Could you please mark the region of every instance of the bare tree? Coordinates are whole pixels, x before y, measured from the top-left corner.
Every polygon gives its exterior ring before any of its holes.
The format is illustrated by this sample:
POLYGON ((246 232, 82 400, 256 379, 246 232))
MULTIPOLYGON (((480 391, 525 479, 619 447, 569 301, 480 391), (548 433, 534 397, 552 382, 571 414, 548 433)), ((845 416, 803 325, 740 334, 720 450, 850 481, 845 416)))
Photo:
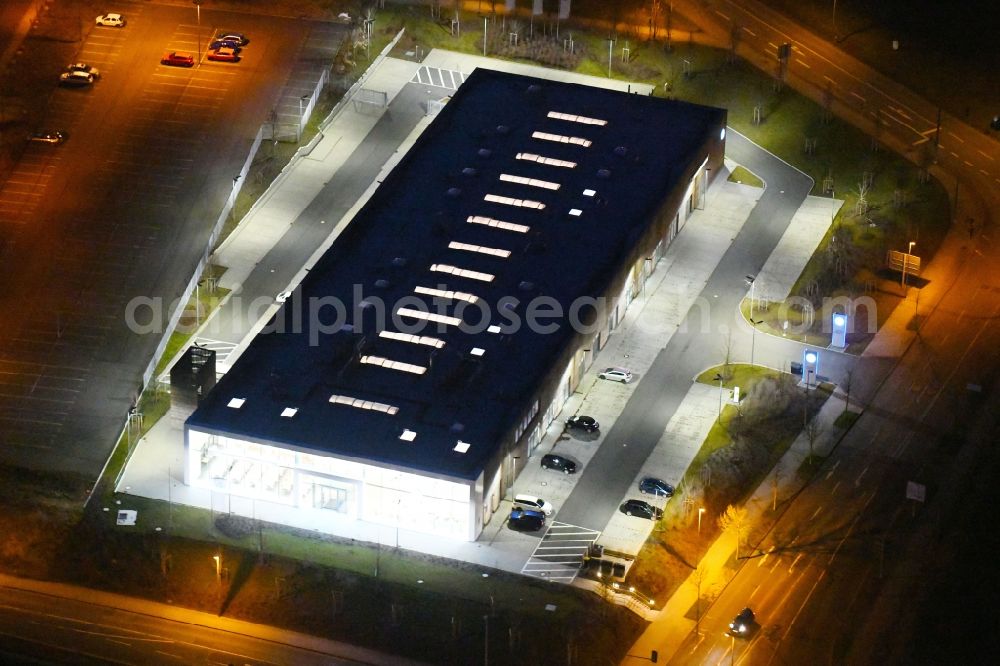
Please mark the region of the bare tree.
POLYGON ((734 344, 733 333, 731 329, 727 329, 722 345, 722 350, 724 358, 722 376, 726 379, 730 379, 731 377, 730 367, 732 363, 732 357, 734 349, 734 344))
POLYGON ((847 371, 841 386, 845 395, 845 399, 844 412, 848 412, 852 385, 854 378, 855 368, 851 367, 847 371))
POLYGON ((866 195, 870 192, 871 182, 865 179, 858 184, 857 195, 857 199, 855 209, 855 213, 858 217, 867 214, 869 203, 866 195))
POLYGON ((736 555, 737 561, 740 557, 740 546, 749 529, 748 512, 746 508, 742 506, 729 505, 723 514, 719 516, 717 523, 719 527, 724 533, 734 535, 736 542, 736 555))

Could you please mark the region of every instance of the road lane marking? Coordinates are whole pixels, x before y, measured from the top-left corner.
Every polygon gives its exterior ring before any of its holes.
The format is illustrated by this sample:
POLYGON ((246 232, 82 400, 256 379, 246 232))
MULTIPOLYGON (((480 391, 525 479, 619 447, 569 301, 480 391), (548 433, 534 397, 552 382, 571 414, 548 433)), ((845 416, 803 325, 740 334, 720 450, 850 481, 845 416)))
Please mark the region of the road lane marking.
POLYGON ((856 479, 854 483, 855 487, 859 486, 863 477, 868 470, 870 466, 871 465, 867 465, 862 471, 856 479))
MULTIPOLYGON (((960 157, 957 153, 953 151, 949 151, 949 152, 954 158, 959 159, 960 159, 960 157)), ((942 146, 941 146, 942 148, 944 147, 942 146)))
POLYGON ((960 142, 964 144, 965 142, 964 140, 954 133, 949 131, 948 134, 960 142))
POLYGON ((759 583, 753 590, 749 596, 749 599, 753 599, 753 598, 762 585, 762 583, 759 583))
POLYGON ((814 511, 809 520, 811 520, 815 519, 817 515, 821 512, 822 508, 821 506, 814 511))
POLYGON ((793 573, 794 568, 800 558, 802 558, 804 554, 803 553, 799 553, 795 558, 792 563, 789 567, 788 571, 790 574, 793 573))
POLYGON ((810 65, 809 65, 804 61, 800 59, 796 58, 796 62, 800 64, 808 69, 811 69, 810 65))
POLYGON ((855 92, 851 91, 850 94, 855 97, 859 99, 863 104, 866 103, 866 99, 862 96, 858 94, 855 92))
POLYGON ((842 481, 838 481, 832 489, 830 494, 833 495, 835 494, 841 482, 842 481))
POLYGON ((716 14, 723 18, 724 20, 729 21, 731 20, 730 17, 724 14, 720 11, 718 10, 714 10, 716 14))
POLYGON ((825 479, 829 480, 831 476, 832 476, 839 465, 841 460, 837 459, 831 468, 829 472, 827 473, 825 479))
POLYGON ((993 157, 992 157, 986 153, 980 150, 977 150, 977 152, 991 161, 995 161, 993 157))
POLYGON ((752 36, 755 37, 758 35, 749 29, 750 28, 743 27, 742 30, 743 30, 752 36))

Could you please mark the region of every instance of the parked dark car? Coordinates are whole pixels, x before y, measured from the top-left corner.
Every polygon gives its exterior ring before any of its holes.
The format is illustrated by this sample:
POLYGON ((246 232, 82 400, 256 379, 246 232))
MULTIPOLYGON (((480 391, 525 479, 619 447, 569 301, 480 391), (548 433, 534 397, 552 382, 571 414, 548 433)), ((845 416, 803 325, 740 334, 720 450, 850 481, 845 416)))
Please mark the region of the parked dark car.
POLYGON ((211 50, 216 50, 222 48, 229 48, 238 51, 241 49, 241 43, 234 39, 228 38, 223 39, 217 39, 211 42, 209 48, 211 50))
POLYGON ((69 137, 65 132, 58 130, 41 130, 34 133, 29 136, 29 141, 33 142, 53 144, 59 144, 65 141, 69 137))
POLYGON ((755 623, 755 614, 751 608, 746 607, 728 624, 729 628, 728 635, 735 636, 746 636, 751 630, 755 623))
POLYGON ((594 432, 599 430, 600 424, 592 417, 584 415, 575 415, 567 419, 566 426, 573 429, 580 429, 589 432, 594 432))
POLYGON ((652 520, 658 520, 662 515, 662 510, 642 500, 634 499, 628 499, 620 506, 619 510, 629 516, 633 516, 640 517, 652 520))
POLYGON ((545 454, 541 460, 541 467, 544 469, 551 469, 561 471, 566 474, 571 474, 577 472, 577 466, 575 462, 566 458, 553 454, 545 454))
POLYGON ((639 483, 639 492, 643 494, 651 494, 656 496, 671 497, 675 493, 675 488, 661 479, 650 477, 645 477, 639 483))
POLYGON ((508 528, 518 531, 538 531, 545 525, 545 517, 542 512, 516 508, 512 510, 508 519, 508 528))

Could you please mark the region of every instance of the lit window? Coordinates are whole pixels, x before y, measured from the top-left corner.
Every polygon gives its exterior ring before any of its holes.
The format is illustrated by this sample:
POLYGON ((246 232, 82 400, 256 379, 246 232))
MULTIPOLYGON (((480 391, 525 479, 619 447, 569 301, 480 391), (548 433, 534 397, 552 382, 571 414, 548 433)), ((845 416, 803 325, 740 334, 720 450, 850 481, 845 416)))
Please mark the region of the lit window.
POLYGON ((233 398, 228 402, 227 406, 231 408, 238 409, 242 407, 246 400, 242 398, 233 398))
POLYGON ((425 312, 408 308, 400 308, 397 312, 398 315, 449 325, 457 326, 461 324, 462 320, 458 318, 434 313, 425 312))
POLYGON ((469 216, 466 221, 473 224, 478 224, 505 230, 521 233, 526 233, 530 230, 530 226, 503 221, 484 216, 469 216))
POLYGON ((484 195, 485 201, 507 205, 517 207, 530 208, 540 210, 545 209, 545 204, 537 201, 526 199, 520 199, 491 194, 484 195))
POLYGON ((453 450, 454 450, 460 453, 466 453, 470 447, 470 444, 459 440, 455 446, 453 450))
POLYGON ((333 394, 329 399, 330 403, 362 409, 381 412, 391 415, 398 414, 398 407, 382 403, 360 399, 348 396, 333 394))
POLYGON ((483 356, 485 352, 485 349, 476 347, 471 350, 471 355, 479 357, 483 356))
POLYGON ((408 429, 404 429, 404 430, 398 439, 409 442, 413 442, 417 434, 416 432, 408 429))
POLYGON ((281 416, 287 418, 291 418, 297 413, 298 409, 297 408, 285 407, 281 413, 281 416))
POLYGON ((505 258, 510 257, 511 251, 507 250, 453 241, 448 244, 449 249, 463 250, 505 258))
POLYGON ((510 182, 532 186, 550 190, 557 190, 562 186, 558 183, 508 174, 500 174, 500 180, 506 182, 510 182))
POLYGON ((552 111, 551 111, 546 115, 550 118, 570 121, 588 125, 594 125, 603 126, 607 125, 607 121, 604 120, 575 115, 552 111))
POLYGON ((561 143, 566 143, 588 147, 591 145, 592 141, 578 137, 572 137, 544 132, 536 131, 532 133, 532 138, 561 143))
POLYGON ((379 337, 428 346, 434 347, 439 349, 445 346, 445 341, 429 336, 419 336, 411 334, 383 330, 379 332, 379 337))
POLYGON ((419 286, 414 288, 414 292, 419 294, 439 297, 454 300, 459 300, 474 304, 478 302, 479 298, 474 295, 464 292, 453 291, 419 286))
POLYGON ((577 163, 569 161, 546 157, 531 153, 517 153, 516 159, 535 162, 540 164, 565 168, 575 168, 577 163))
POLYGON ((569 211, 569 214, 573 216, 579 216, 582 214, 582 210, 574 208, 569 211))
POLYGON ((360 361, 362 364, 373 365, 380 367, 421 375, 427 371, 425 367, 416 365, 392 360, 382 357, 370 355, 366 355, 361 357, 360 361))
POLYGON ((430 268, 431 272, 440 272, 466 278, 487 282, 492 282, 496 276, 491 274, 458 268, 447 264, 432 264, 430 268))

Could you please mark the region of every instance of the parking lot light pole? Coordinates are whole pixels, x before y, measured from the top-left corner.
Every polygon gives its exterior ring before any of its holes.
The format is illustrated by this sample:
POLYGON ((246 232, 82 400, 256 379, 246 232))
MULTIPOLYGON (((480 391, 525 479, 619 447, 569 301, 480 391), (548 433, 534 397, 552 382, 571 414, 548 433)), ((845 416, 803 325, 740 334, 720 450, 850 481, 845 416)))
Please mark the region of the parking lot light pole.
POLYGON ((200 67, 201 62, 200 51, 201 26, 200 15, 200 7, 203 1, 204 0, 191 0, 196 7, 197 17, 197 55, 198 57, 196 65, 200 67))
POLYGON ((751 358, 751 366, 754 367, 755 336, 756 330, 758 325, 765 320, 755 320, 751 318, 750 322, 753 328, 752 333, 751 358))

